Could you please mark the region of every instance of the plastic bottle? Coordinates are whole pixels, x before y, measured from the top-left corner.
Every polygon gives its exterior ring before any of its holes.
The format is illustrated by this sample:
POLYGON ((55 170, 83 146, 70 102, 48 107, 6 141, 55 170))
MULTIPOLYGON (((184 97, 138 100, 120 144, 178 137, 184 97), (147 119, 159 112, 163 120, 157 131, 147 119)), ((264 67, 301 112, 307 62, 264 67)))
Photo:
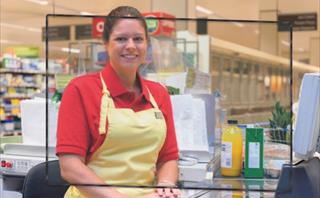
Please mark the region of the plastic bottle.
POLYGON ((240 176, 241 172, 242 164, 242 157, 243 141, 241 128, 237 127, 237 120, 228 120, 228 125, 224 127, 221 140, 221 175, 224 176, 240 176))

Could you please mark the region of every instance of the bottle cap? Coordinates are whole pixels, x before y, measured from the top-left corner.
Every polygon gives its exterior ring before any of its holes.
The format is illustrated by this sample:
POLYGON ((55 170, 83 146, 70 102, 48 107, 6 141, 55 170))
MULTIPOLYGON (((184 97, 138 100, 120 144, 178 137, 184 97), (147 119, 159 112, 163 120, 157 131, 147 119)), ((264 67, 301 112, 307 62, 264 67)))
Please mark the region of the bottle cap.
POLYGON ((228 120, 227 123, 230 124, 238 124, 238 121, 236 120, 228 120))

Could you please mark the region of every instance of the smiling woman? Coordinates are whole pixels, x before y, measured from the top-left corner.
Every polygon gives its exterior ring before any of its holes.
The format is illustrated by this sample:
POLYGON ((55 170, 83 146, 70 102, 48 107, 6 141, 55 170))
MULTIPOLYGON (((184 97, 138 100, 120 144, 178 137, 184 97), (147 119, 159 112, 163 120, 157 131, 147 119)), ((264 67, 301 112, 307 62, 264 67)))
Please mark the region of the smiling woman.
POLYGON ((65 198, 82 198, 86 197, 105 198, 134 198, 179 197, 179 191, 168 187, 175 186, 178 174, 177 162, 178 152, 170 98, 167 90, 161 84, 143 79, 138 72, 138 68, 145 59, 147 49, 148 37, 146 23, 138 10, 132 7, 124 6, 115 9, 110 12, 106 19, 103 38, 109 57, 109 61, 103 70, 99 72, 78 77, 72 80, 64 91, 59 111, 57 145, 57 153, 59 157, 62 177, 71 184, 100 184, 118 185, 118 187, 71 186, 65 194, 65 198), (149 188, 120 188, 119 185, 130 186, 151 186, 155 184, 163 187, 156 190, 149 188))
POLYGON ((131 88, 130 82, 134 81, 135 75, 140 64, 144 61, 146 53, 147 45, 147 39, 144 28, 138 20, 132 19, 123 19, 118 21, 117 25, 113 29, 111 34, 109 40, 105 41, 106 50, 110 56, 110 61, 112 66, 120 77, 124 80, 129 82, 125 82, 128 87, 131 88))

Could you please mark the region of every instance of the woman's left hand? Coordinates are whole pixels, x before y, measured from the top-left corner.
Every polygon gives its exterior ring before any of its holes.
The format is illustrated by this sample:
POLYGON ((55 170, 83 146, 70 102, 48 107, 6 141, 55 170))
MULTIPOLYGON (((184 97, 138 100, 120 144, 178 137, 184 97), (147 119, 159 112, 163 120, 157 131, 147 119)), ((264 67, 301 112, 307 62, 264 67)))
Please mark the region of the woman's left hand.
POLYGON ((180 198, 180 190, 176 188, 157 188, 156 191, 159 197, 162 198, 180 198))

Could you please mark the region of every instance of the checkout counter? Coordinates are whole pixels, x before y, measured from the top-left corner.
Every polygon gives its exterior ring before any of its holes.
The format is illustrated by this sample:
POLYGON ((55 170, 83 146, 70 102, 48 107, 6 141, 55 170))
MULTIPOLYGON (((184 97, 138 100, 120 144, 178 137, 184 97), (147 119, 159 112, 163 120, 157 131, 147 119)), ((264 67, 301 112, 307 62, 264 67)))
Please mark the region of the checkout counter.
POLYGON ((37 98, 30 100, 24 100, 20 102, 21 112, 22 143, 7 143, 1 144, 2 154, 0 154, 1 163, 0 172, 0 198, 22 198, 22 193, 23 182, 26 174, 32 167, 42 162, 46 161, 46 157, 48 154, 48 160, 52 160, 57 159, 55 152, 55 148, 56 140, 55 136, 57 115, 58 110, 55 104, 51 103, 49 105, 49 114, 48 118, 49 122, 48 126, 49 132, 49 136, 48 140, 49 148, 47 153, 45 145, 46 139, 45 130, 46 132, 46 119, 45 104, 46 102, 44 98, 37 98))
MULTIPOLYGON (((191 95, 181 95, 171 96, 178 144, 180 151, 179 170, 180 168, 179 183, 179 187, 181 187, 181 198, 194 198, 199 197, 203 198, 220 197, 241 197, 245 196, 250 198, 259 197, 274 197, 277 190, 285 189, 288 185, 281 186, 286 180, 285 175, 281 175, 280 179, 276 178, 249 179, 241 177, 237 178, 228 178, 219 176, 219 168, 220 164, 219 155, 219 146, 215 145, 220 142, 220 131, 216 131, 217 127, 217 108, 215 101, 215 96, 211 94, 195 94, 191 95)), ((0 197, 11 198, 22 198, 21 190, 24 178, 29 169, 39 163, 44 162, 48 153, 49 160, 56 159, 54 147, 55 142, 49 142, 49 149, 47 153, 44 144, 45 140, 43 135, 31 135, 29 131, 45 131, 45 124, 39 128, 34 129, 30 126, 26 125, 22 122, 23 136, 27 135, 24 140, 23 144, 9 144, 3 145, 3 154, 1 154, 0 197), (37 142, 36 138, 40 140, 40 144, 37 142)), ((49 141, 54 140, 56 128, 54 124, 56 117, 55 107, 53 107, 49 121, 52 119, 49 128, 49 141)), ((22 116, 24 109, 28 109, 30 105, 34 105, 34 101, 30 103, 22 104, 22 116)), ((34 115, 41 115, 45 115, 45 112, 39 112, 36 114, 33 112, 32 122, 34 122, 34 115)), ((293 171, 292 167, 288 167, 286 173, 293 171)), ((30 124, 29 115, 26 122, 30 124)), ((320 167, 315 161, 316 165, 311 167, 320 167)), ((315 189, 314 193, 320 193, 315 189)), ((277 195, 275 197, 286 197, 277 195)), ((38 119, 44 119, 42 116, 38 119)), ((319 129, 319 125, 315 131, 319 129)))
MULTIPOLYGON (((21 198, 22 196, 21 192, 22 190, 24 179, 28 171, 34 166, 38 164, 46 161, 46 149, 44 146, 34 145, 29 145, 17 143, 6 144, 2 145, 3 154, 1 154, 1 161, 0 184, 0 198, 21 198)), ((54 147, 49 147, 48 152, 49 160, 53 160, 56 159, 54 147)))

